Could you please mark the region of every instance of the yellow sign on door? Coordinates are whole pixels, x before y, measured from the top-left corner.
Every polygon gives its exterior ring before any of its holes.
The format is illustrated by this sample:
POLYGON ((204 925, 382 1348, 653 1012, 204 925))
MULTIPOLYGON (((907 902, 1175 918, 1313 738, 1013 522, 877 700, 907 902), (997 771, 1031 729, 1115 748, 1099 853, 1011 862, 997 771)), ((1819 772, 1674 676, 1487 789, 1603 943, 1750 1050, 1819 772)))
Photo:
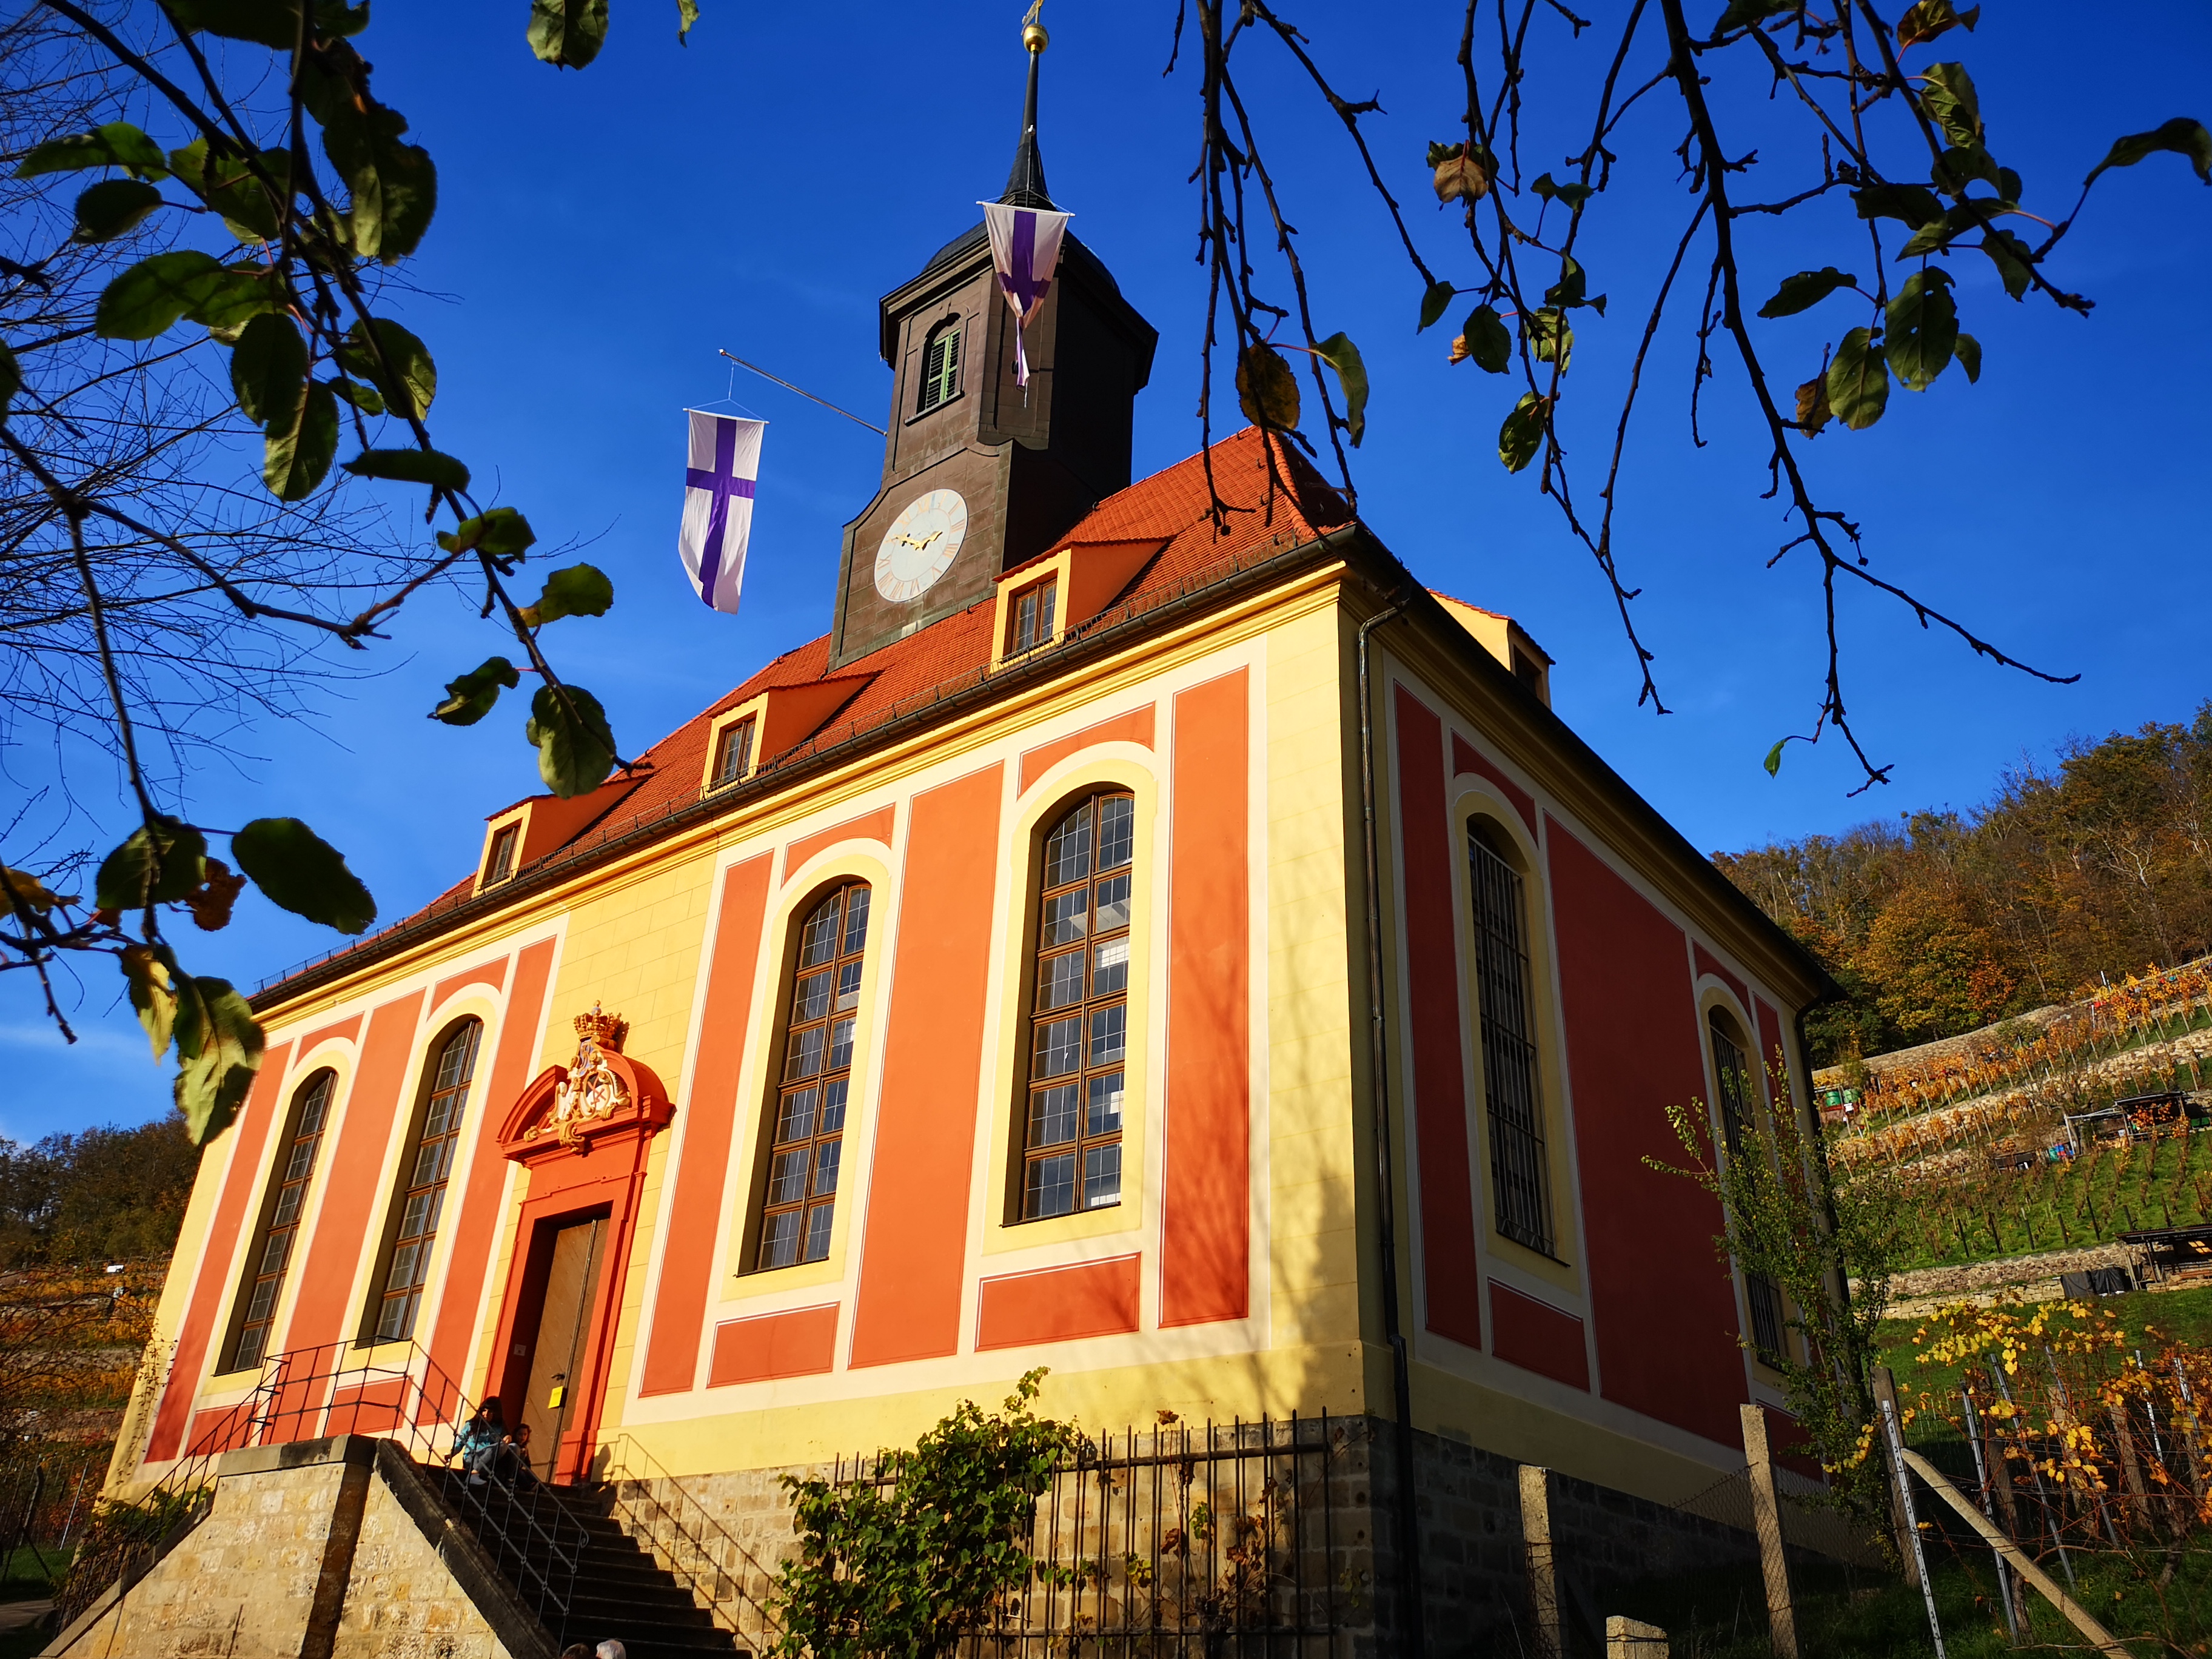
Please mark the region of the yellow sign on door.
POLYGON ((548 1409, 558 1409, 562 1406, 565 1397, 565 1383, 556 1383, 551 1388, 548 1401, 548 1409))

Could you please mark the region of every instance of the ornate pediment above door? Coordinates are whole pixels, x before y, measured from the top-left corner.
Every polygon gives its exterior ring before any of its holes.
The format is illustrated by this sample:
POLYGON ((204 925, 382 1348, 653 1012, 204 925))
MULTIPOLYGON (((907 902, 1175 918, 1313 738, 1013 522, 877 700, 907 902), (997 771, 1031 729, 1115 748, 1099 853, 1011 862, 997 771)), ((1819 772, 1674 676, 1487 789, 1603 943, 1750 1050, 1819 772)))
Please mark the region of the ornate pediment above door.
POLYGON ((620 1016, 605 1013, 597 1005, 574 1020, 578 1046, 570 1064, 549 1067, 526 1088, 507 1116, 500 1140, 506 1157, 527 1163, 561 1155, 588 1156, 596 1145, 648 1137, 667 1123, 673 1113, 664 1088, 652 1070, 620 1053, 629 1029, 620 1016))

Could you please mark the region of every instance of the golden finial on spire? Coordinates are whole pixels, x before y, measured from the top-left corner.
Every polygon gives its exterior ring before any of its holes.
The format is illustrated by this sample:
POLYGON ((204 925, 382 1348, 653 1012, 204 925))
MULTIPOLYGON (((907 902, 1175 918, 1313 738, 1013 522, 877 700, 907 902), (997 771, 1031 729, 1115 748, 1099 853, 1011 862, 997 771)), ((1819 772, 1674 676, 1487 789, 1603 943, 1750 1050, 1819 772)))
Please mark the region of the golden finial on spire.
POLYGON ((1048 33, 1040 21, 1042 0, 1033 0, 1024 19, 1023 42, 1027 50, 1033 54, 1042 53, 1048 44, 1048 33))

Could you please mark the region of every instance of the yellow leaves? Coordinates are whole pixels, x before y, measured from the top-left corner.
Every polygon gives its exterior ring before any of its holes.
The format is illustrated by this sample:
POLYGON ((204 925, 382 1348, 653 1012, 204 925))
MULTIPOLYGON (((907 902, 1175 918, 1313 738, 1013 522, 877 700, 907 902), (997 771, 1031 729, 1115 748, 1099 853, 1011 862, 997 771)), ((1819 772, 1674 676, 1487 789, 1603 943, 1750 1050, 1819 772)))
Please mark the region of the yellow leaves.
POLYGON ((77 895, 59 896, 52 892, 38 877, 0 864, 0 902, 6 902, 11 909, 17 906, 43 913, 59 906, 71 906, 80 902, 77 895))

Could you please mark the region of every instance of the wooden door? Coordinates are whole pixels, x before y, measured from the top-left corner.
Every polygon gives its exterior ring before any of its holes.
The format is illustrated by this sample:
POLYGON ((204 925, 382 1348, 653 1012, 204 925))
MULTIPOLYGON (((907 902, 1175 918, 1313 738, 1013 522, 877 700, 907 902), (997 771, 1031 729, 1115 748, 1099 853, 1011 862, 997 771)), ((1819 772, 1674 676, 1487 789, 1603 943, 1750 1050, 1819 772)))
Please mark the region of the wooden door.
POLYGON ((563 1431, 576 1419, 580 1407, 580 1373, 603 1255, 607 1218, 598 1217, 559 1226, 553 1241, 538 1332, 532 1347, 531 1374, 521 1418, 531 1428, 530 1457, 533 1469, 542 1480, 553 1479, 563 1431))

